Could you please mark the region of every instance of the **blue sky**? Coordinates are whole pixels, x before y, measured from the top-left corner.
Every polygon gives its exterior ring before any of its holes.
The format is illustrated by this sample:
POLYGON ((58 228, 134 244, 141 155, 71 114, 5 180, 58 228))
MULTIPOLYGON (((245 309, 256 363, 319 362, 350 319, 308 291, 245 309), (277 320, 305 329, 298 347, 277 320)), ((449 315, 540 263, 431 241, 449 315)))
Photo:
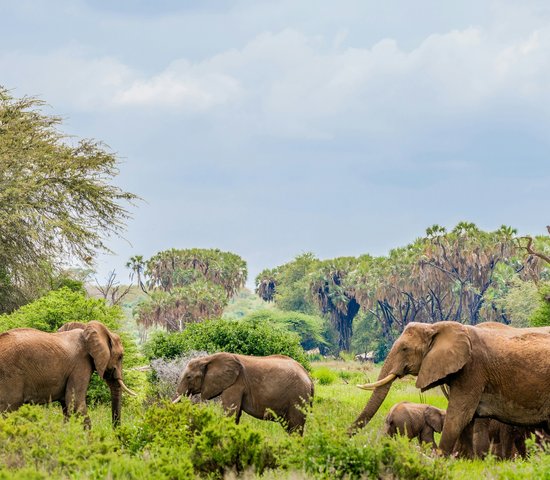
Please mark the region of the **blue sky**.
POLYGON ((543 234, 550 219, 550 4, 540 1, 336 1, 86 1, 0 0, 0 83, 18 95, 36 95, 49 102, 50 112, 64 116, 66 133, 103 140, 122 158, 117 184, 145 199, 133 210, 124 239, 108 241, 116 255, 99 257, 97 268, 99 280, 114 268, 122 281, 128 277, 123 264, 135 253, 148 257, 165 248, 215 247, 240 254, 249 264, 249 286, 260 269, 285 263, 306 250, 322 258, 367 253, 381 255, 422 235, 434 222, 450 227, 465 219, 487 230, 504 224, 514 226, 522 233, 543 234))

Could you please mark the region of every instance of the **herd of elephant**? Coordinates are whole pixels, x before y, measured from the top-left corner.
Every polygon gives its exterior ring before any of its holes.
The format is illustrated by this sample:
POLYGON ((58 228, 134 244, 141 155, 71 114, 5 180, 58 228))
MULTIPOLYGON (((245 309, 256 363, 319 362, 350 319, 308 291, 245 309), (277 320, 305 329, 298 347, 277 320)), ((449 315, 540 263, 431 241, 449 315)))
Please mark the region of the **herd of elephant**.
MULTIPOLYGON (((386 432, 391 435, 401 433, 435 445, 434 432, 441 432, 439 449, 443 454, 482 455, 489 452, 501 457, 525 454, 525 437, 536 431, 541 437, 550 431, 550 327, 532 328, 514 328, 492 321, 469 327, 449 320, 433 324, 412 323, 407 326, 390 351, 376 382, 358 387, 375 391, 349 430, 350 436, 366 425, 376 413, 387 395, 393 381, 406 375, 417 376, 416 386, 423 391, 440 386, 448 398, 447 412, 431 406, 404 402, 394 405, 386 419, 386 432)), ((88 426, 86 394, 93 370, 103 378, 111 390, 113 424, 120 422, 122 391, 135 395, 122 381, 123 348, 119 337, 99 322, 82 323, 70 322, 52 334, 22 327, 0 334, 0 411, 11 411, 26 403, 42 404, 59 400, 65 415, 82 413, 88 426)), ((306 419, 306 406, 313 401, 314 385, 306 370, 297 362, 284 355, 256 357, 222 352, 190 360, 178 381, 176 403, 185 395, 200 394, 203 399, 220 398, 224 410, 238 421, 243 411, 257 418, 282 420, 288 432, 302 433, 306 419)))

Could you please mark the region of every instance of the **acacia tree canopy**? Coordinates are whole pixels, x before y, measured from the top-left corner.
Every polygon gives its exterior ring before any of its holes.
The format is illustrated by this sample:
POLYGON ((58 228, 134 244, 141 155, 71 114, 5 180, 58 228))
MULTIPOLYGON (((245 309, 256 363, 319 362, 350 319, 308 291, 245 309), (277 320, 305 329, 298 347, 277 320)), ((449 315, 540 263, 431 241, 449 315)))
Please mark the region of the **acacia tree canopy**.
POLYGON ((0 309, 8 310, 32 298, 35 286, 42 283, 37 277, 56 269, 68 258, 81 260, 89 265, 98 251, 109 251, 104 242, 109 235, 120 235, 129 216, 125 205, 137 199, 134 194, 126 192, 111 183, 118 172, 116 156, 101 142, 89 139, 73 139, 60 131, 62 121, 60 117, 43 113, 45 102, 33 97, 14 98, 6 88, 0 88, 0 309))

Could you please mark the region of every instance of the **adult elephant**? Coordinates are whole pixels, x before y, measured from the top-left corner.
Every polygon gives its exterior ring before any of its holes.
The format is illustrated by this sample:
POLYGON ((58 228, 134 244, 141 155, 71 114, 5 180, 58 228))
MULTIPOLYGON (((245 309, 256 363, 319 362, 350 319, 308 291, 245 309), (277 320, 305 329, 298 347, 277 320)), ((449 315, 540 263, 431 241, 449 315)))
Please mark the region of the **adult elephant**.
POLYGON ((28 328, 16 328, 0 334, 0 411, 12 411, 27 403, 44 404, 54 401, 60 401, 65 417, 75 412, 84 415, 86 424, 90 426, 87 414, 86 395, 91 376, 94 370, 103 378, 110 388, 112 401, 112 420, 115 425, 119 423, 121 411, 121 391, 136 395, 127 388, 122 379, 122 369, 123 347, 119 336, 97 321, 92 321, 87 324, 75 322, 64 325, 56 334, 28 328))
POLYGON ((312 403, 314 391, 313 383, 306 370, 297 362, 291 358, 283 355, 274 355, 263 357, 249 356, 222 352, 190 360, 181 375, 177 387, 178 396, 174 400, 174 404, 185 395, 201 394, 202 399, 208 400, 221 395, 222 406, 227 414, 234 415, 238 424, 242 411, 256 418, 266 420, 283 419, 288 433, 297 432, 302 434, 306 418, 304 407, 312 403))
POLYGON ((351 433, 368 423, 385 398, 394 380, 408 374, 417 376, 416 386, 423 391, 442 384, 449 385, 449 403, 439 448, 446 454, 450 454, 457 440, 467 426, 471 429, 474 416, 493 418, 506 423, 522 426, 547 425, 550 418, 550 335, 541 332, 465 326, 455 322, 444 321, 434 324, 410 323, 393 346, 383 366, 377 382, 359 387, 375 391, 366 406, 350 428, 351 433))

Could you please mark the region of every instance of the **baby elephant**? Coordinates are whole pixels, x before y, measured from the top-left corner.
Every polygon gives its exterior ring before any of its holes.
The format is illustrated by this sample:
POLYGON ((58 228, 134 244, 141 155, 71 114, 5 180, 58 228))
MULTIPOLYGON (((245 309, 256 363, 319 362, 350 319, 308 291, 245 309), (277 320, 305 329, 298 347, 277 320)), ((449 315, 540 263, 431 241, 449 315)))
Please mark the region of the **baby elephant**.
POLYGON ((306 418, 304 407, 312 404, 314 391, 313 383, 305 369, 297 362, 291 358, 283 355, 275 355, 263 357, 248 356, 222 352, 190 360, 180 377, 177 389, 178 396, 174 399, 174 403, 180 400, 182 396, 200 393, 203 400, 208 400, 220 395, 223 408, 229 415, 235 415, 237 424, 243 411, 256 418, 267 420, 283 419, 288 433, 297 432, 302 435, 306 418))
POLYGON ((442 432, 446 411, 429 405, 406 402, 399 402, 391 408, 385 420, 385 433, 391 436, 395 436, 396 434, 405 435, 409 438, 417 438, 420 442, 431 443, 435 449, 437 446, 434 440, 434 432, 442 432))

